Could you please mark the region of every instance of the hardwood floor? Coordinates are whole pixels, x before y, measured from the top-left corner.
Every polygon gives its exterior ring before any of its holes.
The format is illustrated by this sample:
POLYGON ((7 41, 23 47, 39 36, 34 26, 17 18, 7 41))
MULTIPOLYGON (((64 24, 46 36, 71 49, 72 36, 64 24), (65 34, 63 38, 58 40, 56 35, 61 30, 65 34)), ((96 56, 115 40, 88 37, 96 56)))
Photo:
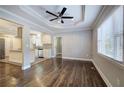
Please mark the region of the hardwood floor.
POLYGON ((51 59, 44 61, 32 66, 30 69, 23 71, 22 72, 21 67, 6 63, 1 63, 0 61, 0 86, 3 87, 11 87, 15 86, 20 87, 24 86, 25 87, 90 87, 94 86, 98 87, 102 87, 106 86, 104 82, 91 62, 80 61, 70 60, 58 58, 53 58, 55 59, 51 59))

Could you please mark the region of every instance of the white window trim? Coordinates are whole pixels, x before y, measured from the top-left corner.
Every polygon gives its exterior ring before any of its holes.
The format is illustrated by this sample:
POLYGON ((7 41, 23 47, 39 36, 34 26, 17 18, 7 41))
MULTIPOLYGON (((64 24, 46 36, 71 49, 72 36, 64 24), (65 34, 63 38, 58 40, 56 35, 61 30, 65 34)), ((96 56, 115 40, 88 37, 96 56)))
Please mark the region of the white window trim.
MULTIPOLYGON (((98 49, 98 28, 97 31, 97 50, 96 50, 98 55, 108 60, 114 62, 112 63, 116 63, 120 65, 120 64, 124 66, 124 55, 123 56, 123 61, 120 61, 106 55, 104 55, 104 54, 99 52, 98 49)), ((123 49, 122 51, 123 51, 124 54, 124 48, 123 49)), ((123 46, 124 47, 124 44, 123 42, 123 46)), ((124 36, 124 33, 123 34, 124 36)), ((123 38, 124 40, 124 37, 123 38)))
MULTIPOLYGON (((124 26, 123 27, 123 33, 122 31, 123 39, 123 51, 122 49, 123 53, 123 56, 122 61, 117 60, 113 58, 103 54, 104 53, 100 53, 98 50, 98 28, 101 26, 97 27, 97 47, 96 51, 98 55, 110 61, 115 64, 120 66, 123 67, 124 70, 124 26)), ((108 18, 114 13, 112 12, 104 21, 103 22, 106 20, 107 20, 107 18, 108 18)), ((123 9, 124 11, 124 7, 123 5, 123 9)), ((124 25, 124 23, 122 24, 124 25)), ((116 12, 116 9, 115 10, 116 12)), ((120 34, 121 34, 121 33, 120 32, 120 34)))

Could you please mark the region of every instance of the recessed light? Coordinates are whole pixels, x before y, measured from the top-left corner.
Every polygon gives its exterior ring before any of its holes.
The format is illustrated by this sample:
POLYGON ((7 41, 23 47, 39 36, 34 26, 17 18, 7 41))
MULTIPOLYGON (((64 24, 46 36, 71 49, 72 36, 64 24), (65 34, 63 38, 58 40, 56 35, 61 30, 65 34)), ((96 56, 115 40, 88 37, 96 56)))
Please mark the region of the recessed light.
POLYGON ((70 20, 74 21, 74 17, 73 19, 70 20))
POLYGON ((61 23, 59 19, 58 22, 59 23, 61 23))

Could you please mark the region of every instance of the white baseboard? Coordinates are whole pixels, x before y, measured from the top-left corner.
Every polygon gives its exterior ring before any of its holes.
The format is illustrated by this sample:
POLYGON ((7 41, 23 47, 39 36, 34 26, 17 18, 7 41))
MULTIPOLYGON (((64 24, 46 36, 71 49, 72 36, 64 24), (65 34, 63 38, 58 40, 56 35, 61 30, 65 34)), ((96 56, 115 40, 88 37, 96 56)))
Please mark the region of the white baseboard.
POLYGON ((59 54, 63 54, 61 53, 56 53, 56 55, 59 54))
POLYGON ((22 70, 25 70, 31 67, 31 65, 26 65, 28 66, 22 66, 22 70))
POLYGON ((51 56, 51 58, 55 58, 55 56, 51 56))
POLYGON ((76 60, 87 61, 93 61, 90 59, 82 58, 78 58, 68 57, 61 57, 64 59, 76 60))
POLYGON ((92 58, 92 62, 96 68, 102 78, 108 87, 112 87, 112 85, 107 78, 100 69, 97 65, 93 59, 92 58))

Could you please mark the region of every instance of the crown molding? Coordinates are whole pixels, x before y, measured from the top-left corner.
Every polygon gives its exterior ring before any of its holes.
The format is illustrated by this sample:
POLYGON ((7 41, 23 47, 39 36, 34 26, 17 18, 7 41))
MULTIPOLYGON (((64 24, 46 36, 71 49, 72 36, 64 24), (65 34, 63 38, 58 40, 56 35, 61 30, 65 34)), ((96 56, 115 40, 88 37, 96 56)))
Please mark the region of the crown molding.
POLYGON ((109 17, 113 12, 115 10, 120 6, 118 4, 117 6, 111 5, 112 6, 106 5, 108 6, 104 5, 100 11, 97 17, 96 18, 96 19, 93 23, 91 27, 93 29, 94 29, 100 25, 107 17, 108 19, 108 15, 109 17))
MULTIPOLYGON (((68 26, 64 25, 63 25, 52 23, 47 20, 46 21, 46 17, 45 19, 42 15, 39 14, 33 9, 29 6, 19 6, 22 11, 24 11, 29 14, 35 18, 39 20, 47 26, 53 28, 62 29, 66 29, 71 28, 69 29, 73 28, 77 28, 77 26, 80 27, 80 25, 78 24, 82 23, 82 21, 78 22, 74 27, 74 24, 66 25, 68 26)), ((82 14, 84 20, 85 10, 85 6, 82 6, 82 12, 83 16, 82 14)))
MULTIPOLYGON (((21 24, 26 25, 28 25, 30 27, 29 23, 30 24, 32 24, 32 26, 39 27, 37 28, 43 29, 48 32, 51 33, 52 33, 52 31, 40 25, 36 24, 33 22, 22 17, 18 15, 16 15, 16 14, 9 11, 5 9, 1 8, 0 7, 0 11, 10 15, 14 17, 14 21, 17 21, 17 23, 20 22, 21 19, 21 24), (29 24, 25 24, 25 22, 27 23, 29 24), (23 19, 23 23, 22 21, 23 19), (19 19, 19 20, 18 21, 18 19, 19 19)), ((11 20, 13 20, 12 18, 11 20)), ((0 16, 1 16, 1 15, 0 14, 0 16)), ((4 17, 5 17, 5 16, 4 15, 4 17)))
MULTIPOLYGON (((50 22, 43 17, 39 14, 33 9, 29 6, 22 6, 24 7, 19 6, 20 9, 25 13, 25 12, 32 16, 32 18, 34 18, 38 19, 41 24, 35 23, 32 21, 16 14, 9 11, 9 10, 2 8, 0 8, 0 11, 6 14, 12 16, 10 17, 8 16, 10 20, 13 20, 18 23, 22 23, 22 25, 25 25, 29 27, 30 28, 34 28, 38 30, 38 31, 47 32, 52 34, 57 33, 69 32, 78 31, 90 30, 93 28, 91 27, 82 27, 82 25, 80 24, 78 24, 83 22, 80 22, 77 24, 72 26, 66 25, 68 26, 63 27, 59 24, 60 25, 55 25, 55 24, 50 22)), ((8 19, 6 15, 5 17, 3 13, 2 16, 3 18, 7 18, 8 19)), ((84 10, 85 6, 83 9, 84 13, 85 12, 85 8, 84 10)), ((0 15, 1 17, 1 13, 0 15)))
POLYGON ((106 7, 105 4, 101 9, 96 18, 91 27, 92 28, 94 29, 101 17, 106 7))
POLYGON ((39 14, 29 6, 19 6, 20 9, 25 12, 37 19, 46 24, 46 25, 50 25, 51 23, 39 14))
POLYGON ((83 28, 73 29, 67 30, 63 30, 58 32, 57 30, 55 34, 66 33, 74 32, 87 31, 91 31, 92 30, 91 27, 87 27, 83 28))

